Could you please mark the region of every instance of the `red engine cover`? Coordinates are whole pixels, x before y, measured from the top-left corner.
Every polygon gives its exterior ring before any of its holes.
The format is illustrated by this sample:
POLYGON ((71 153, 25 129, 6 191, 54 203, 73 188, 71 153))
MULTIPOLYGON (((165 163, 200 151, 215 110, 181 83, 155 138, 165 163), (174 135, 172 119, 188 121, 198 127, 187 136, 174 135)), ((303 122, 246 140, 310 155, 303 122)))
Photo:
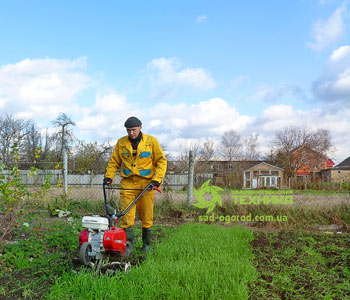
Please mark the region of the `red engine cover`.
POLYGON ((125 251, 126 245, 126 234, 124 230, 125 229, 113 227, 112 226, 111 230, 105 232, 103 239, 103 245, 106 251, 120 252, 123 256, 125 251))
POLYGON ((84 229, 86 230, 81 231, 79 235, 79 243, 81 246, 84 242, 88 242, 89 237, 89 233, 88 229, 84 229))

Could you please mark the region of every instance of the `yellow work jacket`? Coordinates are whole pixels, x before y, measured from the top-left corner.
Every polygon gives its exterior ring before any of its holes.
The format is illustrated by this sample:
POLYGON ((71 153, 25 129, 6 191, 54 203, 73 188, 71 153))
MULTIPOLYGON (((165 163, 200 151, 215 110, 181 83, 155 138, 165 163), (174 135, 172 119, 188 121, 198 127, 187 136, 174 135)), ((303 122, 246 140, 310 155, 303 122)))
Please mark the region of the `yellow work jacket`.
POLYGON ((148 135, 142 133, 142 138, 138 144, 136 156, 133 156, 133 148, 127 135, 119 139, 115 147, 112 155, 108 164, 105 176, 106 177, 113 179, 119 169, 122 177, 127 178, 131 176, 139 176, 145 178, 150 178, 151 180, 155 180, 161 183, 164 176, 165 176, 167 165, 167 161, 159 143, 155 137, 148 135))

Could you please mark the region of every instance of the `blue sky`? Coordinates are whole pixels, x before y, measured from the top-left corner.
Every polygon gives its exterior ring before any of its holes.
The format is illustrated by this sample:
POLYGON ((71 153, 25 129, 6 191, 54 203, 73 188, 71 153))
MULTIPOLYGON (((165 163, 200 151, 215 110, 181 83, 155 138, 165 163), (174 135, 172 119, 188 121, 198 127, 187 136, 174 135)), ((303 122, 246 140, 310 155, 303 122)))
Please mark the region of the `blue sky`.
POLYGON ((0 114, 10 113, 23 118, 30 118, 44 128, 51 126, 50 122, 61 112, 67 113, 76 123, 76 135, 82 139, 101 142, 116 139, 125 133, 122 124, 129 115, 136 115, 142 119, 145 132, 156 135, 170 150, 176 152, 179 145, 209 138, 218 141, 225 130, 234 129, 244 137, 253 132, 259 134, 260 152, 266 152, 274 131, 290 125, 306 125, 313 129, 323 128, 331 130, 336 151, 331 155, 337 162, 350 156, 350 80, 349 1, 327 0, 246 1, 32 1, 0 1, 0 114))

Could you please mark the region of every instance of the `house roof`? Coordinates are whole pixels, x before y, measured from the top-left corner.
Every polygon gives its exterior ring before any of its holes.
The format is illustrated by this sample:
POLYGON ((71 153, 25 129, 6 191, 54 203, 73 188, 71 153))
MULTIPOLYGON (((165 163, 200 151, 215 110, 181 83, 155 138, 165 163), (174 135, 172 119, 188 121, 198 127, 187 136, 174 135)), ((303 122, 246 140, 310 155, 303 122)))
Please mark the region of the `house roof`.
POLYGON ((333 169, 344 170, 350 170, 350 155, 349 157, 334 167, 333 169))
POLYGON ((249 168, 243 171, 247 171, 250 170, 255 167, 259 165, 263 164, 267 165, 276 169, 283 170, 284 170, 284 169, 273 165, 265 162, 261 162, 257 164, 256 164, 249 168))
POLYGON ((327 166, 333 166, 336 164, 331 160, 333 159, 328 159, 326 163, 327 166))
POLYGON ((319 156, 324 158, 327 167, 332 167, 336 164, 331 159, 327 157, 323 154, 319 153, 316 151, 305 145, 302 145, 297 147, 292 150, 291 149, 291 153, 294 153, 298 151, 303 148, 307 149, 307 150, 312 152, 319 156))
POLYGON ((296 152, 301 149, 303 148, 307 148, 306 149, 315 153, 317 153, 316 151, 305 145, 300 145, 302 146, 298 146, 290 151, 292 153, 296 152))
POLYGON ((300 149, 304 149, 303 148, 311 152, 315 153, 315 154, 325 158, 326 159, 328 159, 325 155, 314 150, 308 146, 304 145, 300 145, 302 146, 299 146, 295 148, 292 151, 291 149, 291 153, 294 153, 300 150, 300 149))

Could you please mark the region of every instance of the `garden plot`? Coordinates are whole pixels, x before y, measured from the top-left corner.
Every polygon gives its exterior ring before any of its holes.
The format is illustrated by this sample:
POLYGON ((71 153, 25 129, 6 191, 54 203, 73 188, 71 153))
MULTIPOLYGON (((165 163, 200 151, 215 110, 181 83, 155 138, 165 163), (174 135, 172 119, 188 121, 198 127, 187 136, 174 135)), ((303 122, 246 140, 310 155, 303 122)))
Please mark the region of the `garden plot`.
POLYGON ((49 299, 152 299, 248 299, 249 294, 248 283, 256 278, 257 274, 252 264, 252 253, 249 245, 253 238, 252 232, 239 227, 227 228, 216 226, 193 224, 186 224, 175 229, 174 233, 157 246, 154 252, 137 268, 133 268, 128 274, 119 274, 115 276, 103 276, 97 277, 88 272, 82 272, 75 275, 69 272, 63 275, 52 288, 49 299))

